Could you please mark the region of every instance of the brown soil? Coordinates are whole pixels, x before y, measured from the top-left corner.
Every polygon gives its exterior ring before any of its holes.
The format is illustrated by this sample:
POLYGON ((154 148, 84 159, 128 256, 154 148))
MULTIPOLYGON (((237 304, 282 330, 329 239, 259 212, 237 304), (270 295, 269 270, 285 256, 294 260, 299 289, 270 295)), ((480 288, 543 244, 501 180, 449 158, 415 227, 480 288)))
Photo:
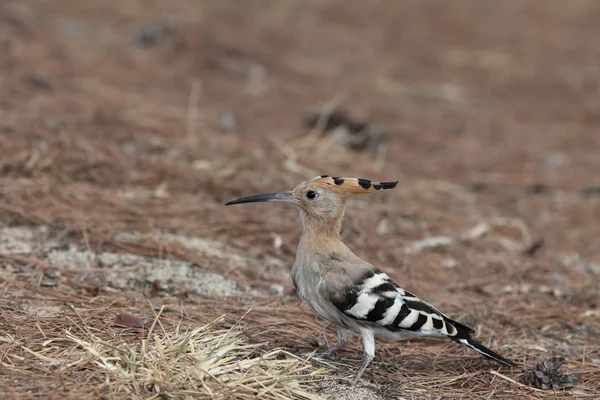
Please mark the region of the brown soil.
MULTIPOLYGON (((225 208, 222 203, 238 196, 288 189, 312 175, 325 174, 401 181, 397 189, 350 203, 342 235, 356 253, 382 268, 396 281, 476 330, 479 339, 527 368, 551 356, 565 357, 567 373, 582 373, 578 388, 568 391, 542 391, 516 384, 520 374, 502 369, 453 343, 430 341, 378 343, 377 356, 355 398, 598 398, 600 394, 600 157, 599 4, 594 1, 522 0, 449 2, 441 0, 181 1, 104 0, 5 1, 0 9, 0 211, 2 215, 0 289, 0 398, 148 397, 159 394, 156 383, 142 387, 98 373, 98 363, 72 364, 69 353, 74 347, 44 348, 45 341, 89 325, 99 340, 134 341, 148 333, 125 333, 108 322, 123 310, 153 317, 164 304, 167 317, 192 329, 224 315, 230 325, 252 309, 236 326, 248 344, 261 344, 260 350, 285 349, 288 357, 309 355, 318 339, 334 340, 333 329, 297 301, 287 276, 299 235, 296 210, 273 204, 225 208), (308 132, 302 121, 307 109, 327 103, 342 104, 356 118, 379 123, 389 135, 385 158, 350 149, 308 132)), ((361 358, 358 340, 322 371, 318 362, 311 363, 317 382, 302 383, 303 390, 327 398, 349 398, 352 394, 334 379, 352 375, 361 358)), ((252 398, 261 391, 255 387, 222 393, 209 384, 202 396, 252 398)), ((165 398, 193 397, 183 380, 159 393, 165 398)), ((268 396, 301 396, 284 385, 268 396)))

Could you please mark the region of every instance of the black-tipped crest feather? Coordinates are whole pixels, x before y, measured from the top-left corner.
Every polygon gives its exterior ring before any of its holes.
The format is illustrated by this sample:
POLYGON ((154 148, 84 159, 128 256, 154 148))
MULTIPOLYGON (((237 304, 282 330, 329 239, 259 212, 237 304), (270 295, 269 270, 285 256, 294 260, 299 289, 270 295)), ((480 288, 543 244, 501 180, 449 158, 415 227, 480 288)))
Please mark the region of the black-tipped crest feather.
POLYGON ((324 186, 336 191, 352 195, 359 195, 383 189, 392 189, 396 187, 399 181, 377 182, 361 178, 351 178, 323 175, 319 175, 308 182, 320 186, 324 186))

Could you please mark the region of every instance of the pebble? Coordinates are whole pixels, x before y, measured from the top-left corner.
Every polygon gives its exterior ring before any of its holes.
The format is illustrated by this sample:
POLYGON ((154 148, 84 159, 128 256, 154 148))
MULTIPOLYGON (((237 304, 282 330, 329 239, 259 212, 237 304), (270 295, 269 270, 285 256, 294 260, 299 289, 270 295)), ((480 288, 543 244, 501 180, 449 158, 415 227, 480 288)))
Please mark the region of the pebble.
POLYGON ((269 290, 270 294, 276 295, 279 296, 283 296, 285 289, 283 285, 277 284, 272 284, 269 290))

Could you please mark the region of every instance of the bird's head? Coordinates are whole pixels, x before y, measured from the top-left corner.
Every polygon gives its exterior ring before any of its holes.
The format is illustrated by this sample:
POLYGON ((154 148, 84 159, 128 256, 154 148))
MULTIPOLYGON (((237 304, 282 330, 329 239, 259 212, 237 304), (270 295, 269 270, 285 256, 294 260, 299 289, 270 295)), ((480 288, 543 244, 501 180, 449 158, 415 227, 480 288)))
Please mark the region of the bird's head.
POLYGON ((351 197, 359 196, 381 190, 394 188, 398 182, 374 182, 364 179, 352 178, 330 177, 326 175, 321 175, 301 183, 291 191, 263 194, 241 198, 227 203, 224 205, 258 202, 290 202, 300 207, 304 217, 314 221, 320 221, 326 224, 339 221, 344 213, 346 200, 351 197))

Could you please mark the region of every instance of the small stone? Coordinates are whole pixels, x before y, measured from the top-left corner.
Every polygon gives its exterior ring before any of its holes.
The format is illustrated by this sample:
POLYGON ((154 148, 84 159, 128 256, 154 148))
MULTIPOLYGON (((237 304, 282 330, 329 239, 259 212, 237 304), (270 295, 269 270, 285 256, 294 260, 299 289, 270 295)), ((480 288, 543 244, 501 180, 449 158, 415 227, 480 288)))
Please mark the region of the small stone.
POLYGON ((280 253, 281 252, 281 248, 283 244, 283 242, 281 236, 274 234, 273 237, 273 246, 276 251, 276 252, 280 253))
POLYGON ((530 191, 535 194, 542 194, 548 191, 548 189, 546 185, 542 183, 536 183, 530 186, 530 191))
POLYGON ((519 288, 519 292, 525 294, 530 293, 532 288, 531 284, 526 283, 522 283, 519 288))
POLYGON ((568 282, 568 278, 563 275, 563 274, 558 272, 554 272, 551 276, 553 280, 559 281, 562 282, 568 282))
POLYGON ((279 296, 283 296, 285 289, 283 285, 277 284, 272 284, 269 290, 269 293, 275 295, 279 296))
POLYGON ((53 20, 55 29, 65 36, 70 37, 79 37, 87 35, 93 32, 93 30, 88 21, 59 17, 53 20))
POLYGON ((41 140, 33 142, 33 147, 34 147, 43 154, 47 154, 49 150, 49 148, 47 142, 43 140, 41 140))
POLYGON ((6 19, 11 23, 17 26, 22 27, 26 26, 30 19, 32 14, 31 9, 23 4, 15 3, 8 4, 4 7, 6 19))
POLYGON ((235 115, 230 111, 226 111, 221 114, 220 119, 220 123, 221 127, 224 132, 231 132, 236 130, 237 126, 235 115))
POLYGON ((68 123, 63 120, 59 118, 53 117, 44 117, 41 122, 44 126, 44 127, 53 132, 57 133, 65 131, 68 127, 68 123))
POLYGON ((225 329, 231 329, 234 325, 235 327, 235 324, 230 322, 223 322, 221 325, 222 328, 225 329))
POLYGON ((314 108, 307 111, 303 117, 305 126, 311 130, 318 130, 324 135, 328 135, 336 143, 358 151, 365 151, 375 157, 387 146, 387 134, 381 125, 369 122, 360 121, 350 116, 346 110, 339 108, 333 108, 327 105, 314 108))
POLYGON ((450 269, 456 269, 458 265, 458 263, 455 259, 451 258, 450 259, 446 259, 441 261, 441 265, 445 268, 450 269))
POLYGON ((37 87, 45 89, 51 89, 53 85, 52 80, 48 74, 42 71, 35 71, 26 76, 29 83, 37 87))
POLYGON ((192 162, 192 167, 195 169, 202 170, 206 170, 210 169, 213 165, 214 164, 210 161, 206 160, 196 160, 192 162))
POLYGON ((152 283, 152 291, 156 293, 161 291, 165 289, 161 284, 161 282, 159 279, 155 279, 152 283))
POLYGON ((50 269, 44 276, 40 283, 40 286, 45 287, 54 287, 58 285, 60 281, 61 277, 61 272, 55 269, 50 269))
POLYGON ((118 232, 115 236, 115 240, 120 241, 131 241, 138 240, 140 235, 136 232, 118 232))
POLYGON ((567 155, 560 153, 555 153, 549 155, 545 157, 544 161, 546 165, 554 167, 561 167, 569 163, 570 159, 567 155))
POLYGON ((486 183, 484 182, 474 181, 476 182, 472 182, 468 185, 472 191, 477 192, 481 192, 486 190, 490 186, 486 183))
POLYGON ((600 186, 591 186, 587 187, 582 190, 582 194, 587 197, 598 196, 600 196, 600 186))
POLYGON ((390 229, 390 224, 388 220, 384 218, 377 224, 376 231, 377 234, 381 235, 389 233, 390 229))
POLYGON ((174 31, 175 25, 174 21, 171 19, 166 19, 148 23, 138 28, 134 35, 134 40, 135 44, 141 47, 151 47, 156 45, 165 39, 165 37, 174 31))

